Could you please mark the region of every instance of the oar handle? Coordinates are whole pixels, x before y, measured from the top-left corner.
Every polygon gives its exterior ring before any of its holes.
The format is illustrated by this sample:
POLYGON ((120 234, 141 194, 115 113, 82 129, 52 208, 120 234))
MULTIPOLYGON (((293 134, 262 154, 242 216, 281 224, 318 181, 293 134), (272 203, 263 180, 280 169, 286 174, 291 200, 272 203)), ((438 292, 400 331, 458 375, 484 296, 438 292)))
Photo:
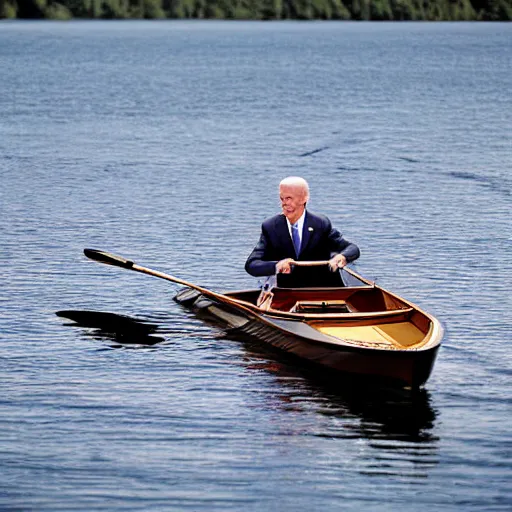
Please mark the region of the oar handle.
POLYGON ((291 264, 295 266, 302 266, 306 267, 317 266, 321 266, 328 265, 330 261, 325 260, 321 260, 319 261, 293 261, 291 264))

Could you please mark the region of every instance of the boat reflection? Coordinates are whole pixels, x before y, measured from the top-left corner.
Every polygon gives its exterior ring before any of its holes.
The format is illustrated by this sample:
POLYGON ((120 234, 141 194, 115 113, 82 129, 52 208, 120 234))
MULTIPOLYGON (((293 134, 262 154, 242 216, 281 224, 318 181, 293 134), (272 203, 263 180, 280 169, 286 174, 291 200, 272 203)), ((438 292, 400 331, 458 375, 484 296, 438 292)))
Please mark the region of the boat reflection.
MULTIPOLYGON (((386 388, 382 381, 356 375, 352 376, 326 372, 324 368, 320 370, 295 359, 291 359, 289 355, 268 351, 254 342, 244 341, 247 355, 245 363, 246 367, 269 372, 275 375, 278 381, 288 388, 292 388, 293 396, 304 397, 304 400, 313 399, 319 404, 318 413, 330 415, 350 415, 359 417, 362 421, 360 428, 365 437, 369 437, 418 441, 429 441, 435 438, 431 432, 434 426, 437 414, 431 404, 430 394, 424 388, 412 392, 391 386, 386 388)), ((288 404, 289 393, 283 396, 283 404, 288 404)), ((298 400, 293 400, 295 408, 298 400)))
MULTIPOLYGON (((287 426, 294 434, 332 439, 366 440, 364 445, 372 448, 373 454, 364 450, 355 467, 360 473, 370 476, 395 475, 417 478, 424 478, 428 476, 430 468, 438 464, 438 449, 439 439, 435 433, 437 414, 431 403, 430 393, 424 389, 411 392, 391 386, 387 388, 382 382, 359 376, 349 376, 337 373, 331 373, 249 338, 234 330, 221 332, 220 338, 232 340, 243 347, 243 358, 237 358, 234 364, 239 364, 249 372, 260 372, 273 375, 277 384, 271 388, 265 400, 267 406, 300 415, 304 418, 314 417, 314 429, 309 422, 293 422, 287 426)), ((56 315, 74 322, 65 324, 89 329, 86 334, 96 339, 114 342, 111 347, 150 347, 165 340, 161 335, 168 332, 155 323, 111 313, 92 311, 58 311, 56 315)), ((179 336, 186 335, 185 331, 180 331, 179 336)))
POLYGON ((158 325, 147 321, 126 316, 107 312, 91 311, 64 310, 55 312, 57 316, 71 320, 73 323, 64 324, 76 327, 93 329, 84 333, 96 339, 111 341, 116 343, 111 347, 115 348, 130 346, 152 346, 166 340, 163 337, 156 335, 158 331, 158 325))
MULTIPOLYGON (((437 442, 437 437, 432 433, 437 415, 432 405, 428 391, 422 388, 413 391, 396 387, 396 383, 368 376, 342 374, 307 362, 256 340, 237 329, 222 330, 222 337, 233 340, 244 345, 246 356, 243 364, 246 368, 273 373, 286 390, 281 397, 281 405, 287 409, 301 407, 301 402, 309 411, 313 406, 320 414, 349 418, 357 418, 359 421, 347 423, 340 435, 345 437, 349 435, 375 439, 397 440, 419 443, 437 442)), ((193 313, 210 326, 219 326, 219 322, 200 309, 193 313)))
POLYGON ((329 374, 293 359, 289 355, 267 350, 256 342, 244 340, 246 356, 243 365, 252 371, 260 371, 273 374, 279 384, 279 391, 271 394, 269 406, 306 417, 316 416, 313 430, 307 421, 305 430, 301 431, 300 420, 290 426, 290 431, 298 435, 321 437, 331 440, 365 440, 364 444, 360 445, 361 452, 354 461, 354 469, 365 476, 379 477, 391 475, 402 478, 422 479, 427 478, 432 468, 439 463, 438 445, 439 441, 435 428, 437 413, 432 405, 429 392, 425 389, 409 392, 392 387, 384 387, 381 382, 360 377, 329 374))

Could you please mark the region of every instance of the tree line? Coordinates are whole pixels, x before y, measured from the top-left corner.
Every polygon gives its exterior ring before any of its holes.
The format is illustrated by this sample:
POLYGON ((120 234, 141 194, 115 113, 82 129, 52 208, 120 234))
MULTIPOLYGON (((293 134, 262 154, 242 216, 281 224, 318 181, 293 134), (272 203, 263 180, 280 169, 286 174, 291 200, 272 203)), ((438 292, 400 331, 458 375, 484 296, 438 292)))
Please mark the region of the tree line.
POLYGON ((317 19, 330 20, 371 20, 382 21, 401 20, 450 21, 512 21, 512 0, 58 0, 0 0, 0 18, 43 19, 59 19, 63 20, 75 18, 88 19, 178 19, 184 18, 213 19, 275 20, 282 19, 309 20, 317 19))

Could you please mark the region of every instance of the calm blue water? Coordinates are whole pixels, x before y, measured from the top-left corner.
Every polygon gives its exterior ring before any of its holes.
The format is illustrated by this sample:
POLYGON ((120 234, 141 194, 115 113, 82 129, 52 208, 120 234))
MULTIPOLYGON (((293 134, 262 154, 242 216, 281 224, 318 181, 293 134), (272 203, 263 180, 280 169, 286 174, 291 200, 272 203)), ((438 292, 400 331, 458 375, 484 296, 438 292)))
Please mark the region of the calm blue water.
POLYGON ((61 23, 0 23, 0 510, 398 510, 511 510, 511 314, 512 24, 437 24, 177 22, 83 22, 61 23), (427 390, 413 398, 362 388, 348 380, 334 386, 264 347, 225 336, 172 301, 177 285, 88 261, 82 254, 84 246, 113 251, 150 267, 217 290, 254 287, 254 280, 243 272, 244 261, 257 240, 261 221, 278 210, 277 182, 289 174, 303 175, 311 183, 311 210, 326 213, 347 238, 361 246, 360 272, 440 317, 447 331, 427 390), (157 326, 152 337, 117 338, 106 330, 77 326, 55 314, 62 310, 87 310, 125 315, 157 326))

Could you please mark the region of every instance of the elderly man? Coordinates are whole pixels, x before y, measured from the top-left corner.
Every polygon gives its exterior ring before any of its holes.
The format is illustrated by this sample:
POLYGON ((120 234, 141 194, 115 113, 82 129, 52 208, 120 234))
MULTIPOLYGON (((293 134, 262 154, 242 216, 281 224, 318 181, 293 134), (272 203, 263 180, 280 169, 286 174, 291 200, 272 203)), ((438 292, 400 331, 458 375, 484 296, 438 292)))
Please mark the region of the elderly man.
POLYGON ((358 258, 360 253, 358 247, 344 239, 340 232, 333 228, 329 219, 322 215, 314 214, 305 209, 309 196, 309 185, 302 177, 288 177, 280 182, 279 191, 282 213, 263 221, 260 239, 247 260, 245 268, 248 273, 256 277, 278 274, 277 284, 281 287, 309 287, 344 286, 338 269, 358 258), (329 260, 329 266, 303 267, 294 267, 293 263, 300 260, 305 261, 329 260))

